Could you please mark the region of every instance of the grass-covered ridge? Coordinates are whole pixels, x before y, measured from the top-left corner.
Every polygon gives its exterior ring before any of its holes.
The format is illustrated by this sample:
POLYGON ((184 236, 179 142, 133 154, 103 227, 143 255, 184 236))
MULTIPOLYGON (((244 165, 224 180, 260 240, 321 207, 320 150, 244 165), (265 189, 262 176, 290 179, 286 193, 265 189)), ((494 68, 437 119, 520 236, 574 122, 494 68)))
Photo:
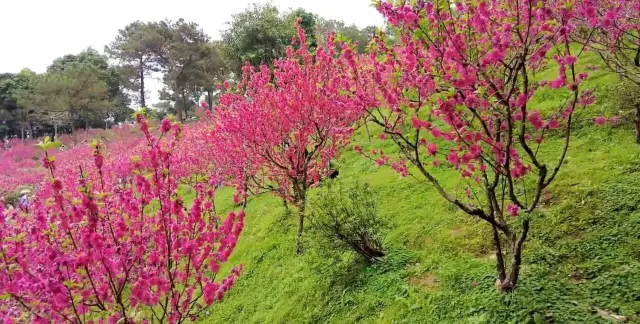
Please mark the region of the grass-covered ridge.
MULTIPOLYGON (((360 320, 375 322, 457 322, 461 319, 471 322, 492 322, 542 320, 561 322, 599 319, 595 308, 632 317, 640 311, 640 215, 640 193, 636 190, 640 182, 640 163, 636 162, 640 152, 629 129, 584 129, 578 133, 562 175, 551 189, 551 197, 542 209, 543 213, 534 220, 531 240, 527 242, 522 282, 513 295, 496 294, 494 284, 495 266, 487 227, 449 206, 432 190, 426 190, 411 179, 403 179, 390 169, 373 167, 370 162, 346 151, 341 162, 341 181, 358 178, 371 184, 380 194, 380 211, 391 220, 392 228, 386 240, 389 251, 387 260, 379 266, 364 268, 356 264, 346 267, 333 267, 322 271, 314 269, 323 262, 310 253, 298 257, 295 253, 295 227, 293 218, 286 218, 280 200, 265 194, 249 202, 247 226, 230 264, 243 263, 246 268, 238 284, 223 303, 215 305, 207 322, 352 322, 360 320)), ((229 200, 220 195, 217 201, 229 200)))

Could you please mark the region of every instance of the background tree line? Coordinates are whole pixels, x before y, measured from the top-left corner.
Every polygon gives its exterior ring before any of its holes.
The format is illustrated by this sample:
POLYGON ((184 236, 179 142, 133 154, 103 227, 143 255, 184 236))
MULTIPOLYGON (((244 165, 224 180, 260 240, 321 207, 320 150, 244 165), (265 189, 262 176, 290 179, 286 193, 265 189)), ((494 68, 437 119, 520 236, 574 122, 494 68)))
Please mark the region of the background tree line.
POLYGON ((324 18, 300 8, 294 10, 282 11, 272 4, 261 5, 253 4, 243 12, 233 15, 227 29, 221 32, 221 40, 212 40, 197 23, 181 19, 150 22, 135 21, 120 29, 115 37, 104 49, 104 55, 91 47, 77 54, 69 54, 54 60, 44 73, 39 74, 27 69, 14 73, 0 73, 0 138, 15 137, 22 138, 73 132, 79 128, 106 128, 129 119, 133 107, 148 107, 149 91, 147 85, 150 78, 162 79, 163 87, 158 94, 160 102, 151 107, 158 117, 173 113, 181 121, 192 118, 199 102, 204 101, 207 107, 214 107, 219 91, 216 85, 227 80, 232 81, 240 75, 242 66, 247 62, 253 65, 270 64, 276 59, 284 56, 286 48, 297 34, 293 24, 297 19, 309 37, 312 48, 322 41, 327 32, 336 31, 340 37, 358 43, 358 51, 364 52, 368 39, 374 33, 374 27, 363 28, 324 18))

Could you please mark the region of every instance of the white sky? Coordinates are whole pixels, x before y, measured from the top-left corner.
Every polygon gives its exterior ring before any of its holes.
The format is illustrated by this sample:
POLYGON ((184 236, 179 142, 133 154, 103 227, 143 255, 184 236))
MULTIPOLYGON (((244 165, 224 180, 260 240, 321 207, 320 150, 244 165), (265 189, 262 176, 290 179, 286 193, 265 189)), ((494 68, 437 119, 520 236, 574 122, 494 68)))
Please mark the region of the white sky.
MULTIPOLYGON (((25 67, 39 73, 44 72, 55 58, 68 54, 75 54, 90 46, 102 52, 104 47, 116 36, 118 30, 134 20, 155 21, 167 18, 174 20, 181 18, 198 23, 208 35, 215 39, 219 38, 219 31, 226 28, 226 23, 230 21, 232 14, 241 12, 252 3, 274 3, 282 10, 300 7, 326 18, 340 20, 363 27, 370 25, 381 25, 383 20, 380 14, 371 6, 371 0, 212 0, 205 1, 187 0, 113 0, 100 2, 93 0, 0 0, 2 11, 0 19, 0 72, 18 72, 25 67)), ((160 87, 159 82, 150 80, 148 85, 150 103, 157 102, 157 91, 160 87)))

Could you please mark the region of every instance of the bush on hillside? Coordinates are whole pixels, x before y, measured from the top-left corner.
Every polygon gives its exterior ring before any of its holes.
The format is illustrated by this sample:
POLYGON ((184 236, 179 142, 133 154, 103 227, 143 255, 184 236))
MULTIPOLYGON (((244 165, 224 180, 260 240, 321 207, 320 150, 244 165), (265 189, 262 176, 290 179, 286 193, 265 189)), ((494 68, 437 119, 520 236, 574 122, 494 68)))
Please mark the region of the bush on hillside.
POLYGON ((356 183, 348 186, 330 183, 327 187, 321 190, 311 203, 311 209, 310 224, 320 247, 342 253, 350 251, 361 257, 368 263, 379 262, 385 255, 382 243, 383 232, 385 228, 385 221, 378 215, 377 204, 377 197, 368 185, 356 183))
POLYGON ((640 86, 627 80, 623 80, 619 82, 608 84, 600 93, 600 102, 609 105, 603 105, 604 107, 608 107, 610 111, 608 112, 613 116, 619 116, 625 122, 633 122, 636 117, 636 107, 640 106, 640 86))

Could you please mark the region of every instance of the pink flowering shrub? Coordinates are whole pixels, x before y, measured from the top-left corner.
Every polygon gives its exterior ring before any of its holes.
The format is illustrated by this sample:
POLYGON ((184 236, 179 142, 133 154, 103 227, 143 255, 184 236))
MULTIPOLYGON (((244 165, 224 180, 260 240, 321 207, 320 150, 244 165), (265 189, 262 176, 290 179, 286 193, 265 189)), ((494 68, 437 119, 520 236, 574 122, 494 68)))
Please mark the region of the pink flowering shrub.
POLYGON ((289 47, 285 58, 275 61, 273 72, 264 64, 257 71, 248 65, 243 68, 243 79, 238 86, 240 93, 225 93, 220 100, 220 106, 215 109, 217 113, 216 123, 212 141, 244 156, 242 160, 251 161, 251 165, 244 164, 243 170, 261 186, 272 185, 277 187, 275 192, 298 207, 298 251, 301 252, 307 190, 329 172, 329 162, 338 156, 340 150, 348 143, 352 130, 352 124, 362 115, 354 105, 351 94, 345 91, 348 86, 347 80, 340 76, 344 67, 334 50, 333 35, 329 35, 326 46, 318 46, 315 55, 310 53, 303 29, 298 27, 297 49, 289 47))
MULTIPOLYGON (((86 167, 91 165, 89 142, 95 137, 104 139, 104 143, 108 148, 110 157, 116 158, 123 157, 127 159, 132 148, 142 144, 143 133, 129 125, 115 126, 109 130, 99 130, 79 131, 78 139, 82 140, 73 145, 72 135, 65 135, 59 136, 58 141, 65 145, 50 150, 48 154, 55 155, 58 168, 68 169, 72 172, 76 171, 79 163, 86 167)), ((18 139, 9 141, 8 145, 3 145, 0 149, 0 183, 0 196, 11 196, 24 187, 35 189, 42 187, 42 183, 48 173, 42 167, 40 161, 42 152, 36 148, 37 141, 22 141, 18 139)), ((117 163, 112 163, 111 166, 122 166, 117 163)))
POLYGON ((27 140, 23 143, 20 139, 14 139, 5 144, 0 148, 0 197, 5 196, 17 195, 17 191, 23 187, 36 187, 43 178, 44 174, 40 167, 39 158, 41 154, 35 147, 36 142, 27 140))
MULTIPOLYGON (((138 129, 130 125, 115 126, 108 130, 99 130, 79 131, 78 143, 73 144, 72 135, 64 135, 59 137, 59 142, 65 145, 50 149, 48 153, 56 158, 56 168, 62 173, 70 173, 64 179, 74 180, 79 166, 86 168, 91 168, 93 164, 90 144, 93 135, 102 140, 106 149, 105 153, 106 167, 122 178, 132 171, 130 156, 140 154, 145 149, 146 145, 144 134, 138 129)), ((22 144, 20 140, 12 140, 6 149, 0 149, 0 184, 0 196, 9 196, 14 195, 25 186, 34 189, 40 189, 47 175, 47 170, 43 168, 40 161, 42 152, 35 147, 36 141, 28 141, 22 144)), ((209 131, 205 123, 194 123, 182 128, 183 142, 191 144, 178 146, 173 156, 179 158, 173 169, 174 174, 179 178, 185 178, 195 173, 206 175, 212 172, 209 161, 213 160, 219 151, 212 151, 213 145, 207 141, 209 131)), ((152 126, 151 131, 158 133, 152 126)))
POLYGON ((354 147, 358 152, 376 161, 377 165, 389 165, 403 176, 411 175, 423 177, 446 200, 467 214, 482 220, 492 228, 496 254, 498 285, 502 291, 511 291, 518 282, 524 245, 536 210, 545 191, 559 173, 569 146, 574 111, 594 102, 590 91, 580 91, 580 85, 587 75, 577 73, 575 67, 582 51, 572 51, 569 38, 575 31, 573 20, 576 13, 573 1, 512 0, 443 2, 418 0, 409 5, 396 5, 388 1, 379 2, 377 7, 391 25, 399 28, 400 38, 392 45, 379 36, 374 37, 369 57, 357 57, 352 50, 343 50, 343 58, 351 68, 352 89, 369 119, 380 127, 385 139, 394 142, 399 149, 400 154, 354 147), (551 88, 564 94, 567 101, 556 111, 543 113, 530 103, 537 90, 551 88), (565 139, 559 155, 552 158, 543 157, 545 139, 550 132, 560 133, 565 139), (559 64, 559 73, 553 81, 537 81, 533 73, 544 68, 550 58, 559 64), (443 185, 438 179, 446 167, 460 175, 458 185, 464 187, 464 194, 456 194, 455 188, 443 185))
POLYGON ((182 127, 168 120, 162 122, 158 136, 152 135, 146 120, 140 114, 136 119, 144 136, 144 144, 130 154, 121 153, 125 158, 108 159, 104 143, 97 141, 83 153, 88 154, 91 165, 81 163, 74 169, 60 169, 56 158, 48 153, 59 144, 45 140, 40 146, 44 150, 42 163, 50 178, 33 203, 30 214, 9 211, 0 203, 0 312, 4 318, 36 323, 93 323, 104 319, 111 323, 132 323, 153 321, 175 323, 193 320, 231 288, 241 269, 237 267, 220 278, 220 266, 228 260, 244 227, 244 211, 229 213, 226 218, 219 218, 213 211, 213 189, 206 181, 195 184, 196 197, 190 207, 186 206, 178 191, 179 178, 174 174, 182 160, 174 154, 182 144, 182 127), (129 178, 122 182, 123 174, 129 178))

